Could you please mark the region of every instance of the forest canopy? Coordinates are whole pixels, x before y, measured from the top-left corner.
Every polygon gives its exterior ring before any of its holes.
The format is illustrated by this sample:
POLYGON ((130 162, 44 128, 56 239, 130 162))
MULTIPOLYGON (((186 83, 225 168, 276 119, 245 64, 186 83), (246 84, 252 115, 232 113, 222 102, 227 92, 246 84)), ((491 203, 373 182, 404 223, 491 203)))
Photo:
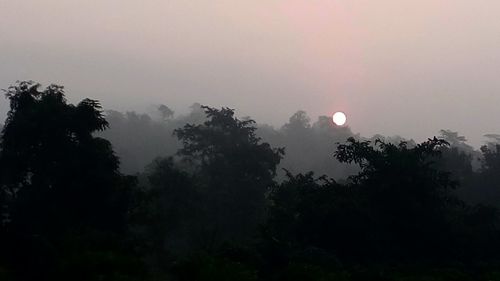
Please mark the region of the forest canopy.
POLYGON ((193 104, 190 114, 177 116, 167 105, 159 105, 157 113, 149 115, 132 112, 104 111, 97 100, 85 99, 76 104, 68 103, 63 86, 51 85, 45 88, 33 81, 18 82, 5 91, 11 108, 0 133, 0 279, 5 280, 461 280, 498 280, 500 252, 500 144, 493 134, 486 145, 476 150, 457 132, 445 130, 421 143, 399 137, 361 137, 346 126, 335 126, 329 117, 321 116, 312 124, 305 111, 297 111, 281 129, 257 123, 250 118, 239 118, 235 110, 227 107, 217 108, 193 104))

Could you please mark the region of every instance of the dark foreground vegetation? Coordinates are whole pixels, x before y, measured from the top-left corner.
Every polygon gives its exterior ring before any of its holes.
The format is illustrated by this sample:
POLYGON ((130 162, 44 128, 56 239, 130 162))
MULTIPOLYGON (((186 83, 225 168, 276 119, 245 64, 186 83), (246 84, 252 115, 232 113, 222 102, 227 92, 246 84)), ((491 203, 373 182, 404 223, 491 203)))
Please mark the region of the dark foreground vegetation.
MULTIPOLYGON (((165 135, 165 147, 160 143, 153 147, 162 153, 175 150, 169 157, 157 157, 144 171, 133 176, 123 174, 111 143, 103 137, 109 124, 97 101, 87 99, 74 106, 66 102, 62 87, 52 86, 43 90, 33 82, 21 82, 6 90, 11 108, 1 134, 0 167, 0 280, 302 280, 500 280, 500 230, 498 208, 500 204, 500 146, 492 142, 475 152, 457 133, 443 131, 441 136, 422 143, 389 140, 379 137, 368 140, 351 134, 348 128, 336 128, 323 117, 311 126, 304 112, 297 112, 281 130, 256 125, 251 119, 236 119, 233 109, 198 107, 190 115, 174 120, 168 107, 160 107, 163 123, 155 130, 161 137, 164 126, 179 125, 173 131, 177 143, 165 135), (285 158, 289 168, 302 157, 314 171, 352 174, 339 180, 302 170, 307 166, 280 172, 285 158), (314 142, 319 148, 329 137, 333 149, 321 153, 310 145, 314 142), (287 160, 288 147, 279 144, 291 144, 291 151, 304 151, 287 160), (323 159, 331 158, 333 162, 315 163, 309 159, 323 159), (327 163, 336 163, 337 169, 328 170, 327 163), (274 140, 276 147, 263 140, 274 140), (338 145, 334 140, 345 137, 338 145)), ((115 122, 135 120, 142 124, 161 124, 112 111, 107 117, 115 122)), ((132 139, 123 133, 121 147, 132 139)))

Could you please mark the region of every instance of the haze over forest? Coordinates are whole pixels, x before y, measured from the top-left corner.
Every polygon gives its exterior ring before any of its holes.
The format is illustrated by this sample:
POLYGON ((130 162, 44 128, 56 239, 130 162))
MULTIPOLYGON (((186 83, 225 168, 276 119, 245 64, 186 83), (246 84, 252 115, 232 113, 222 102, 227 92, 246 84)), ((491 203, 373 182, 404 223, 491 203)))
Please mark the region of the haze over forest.
MULTIPOLYGON (((374 134, 399 135, 421 141, 445 129, 461 132, 476 148, 484 143, 483 134, 500 132, 500 124, 491 120, 499 120, 500 86, 500 42, 498 18, 500 3, 496 1, 445 0, 441 1, 358 0, 350 1, 183 1, 77 0, 16 1, 0 0, 0 88, 6 88, 17 80, 34 80, 44 84, 53 83, 64 85, 69 92, 68 99, 73 102, 89 97, 100 100, 106 109, 148 112, 153 105, 165 104, 179 113, 186 113, 193 102, 214 106, 228 106, 235 109, 239 116, 251 116, 259 122, 281 127, 296 110, 305 110, 315 121, 317 116, 329 115, 338 110, 346 111, 350 128, 366 137, 374 134)), ((7 99, 0 100, 0 115, 4 117, 8 109, 7 99)))
POLYGON ((486 0, 270 0, 262 1, 222 0, 0 0, 0 89, 4 89, 0 104, 0 280, 13 281, 235 281, 500 281, 500 1, 486 0))

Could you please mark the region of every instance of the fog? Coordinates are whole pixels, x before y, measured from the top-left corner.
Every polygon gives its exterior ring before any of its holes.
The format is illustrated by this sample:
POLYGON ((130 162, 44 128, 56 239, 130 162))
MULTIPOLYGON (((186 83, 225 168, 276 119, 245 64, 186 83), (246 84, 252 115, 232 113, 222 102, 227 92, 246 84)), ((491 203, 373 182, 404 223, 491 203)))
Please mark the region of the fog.
MULTIPOLYGON (((434 1, 368 0, 336 1, 211 1, 151 0, 145 1, 115 0, 100 1, 48 0, 0 0, 0 88, 6 88, 17 80, 32 80, 65 85, 69 101, 77 101, 85 97, 99 99, 107 109, 147 111, 153 104, 166 104, 177 112, 186 112, 193 102, 215 106, 230 106, 241 116, 250 115, 260 123, 282 125, 297 110, 305 110, 314 121, 319 115, 329 115, 337 110, 346 111, 351 129, 367 136, 379 133, 386 135, 400 135, 418 140, 434 135, 441 129, 459 131, 476 147, 483 144, 483 134, 500 132, 498 104, 500 100, 500 81, 497 76, 500 70, 500 42, 498 18, 500 2, 453 0, 434 1)), ((3 117, 8 109, 7 100, 1 100, 0 113, 3 117)))
POLYGON ((481 281, 500 280, 500 78, 499 2, 454 0, 344 0, 192 1, 182 0, 0 0, 0 86, 6 98, 0 98, 0 281, 75 280, 211 281, 378 280, 448 280, 481 281), (335 123, 331 115, 339 111, 347 113, 347 124, 335 123))

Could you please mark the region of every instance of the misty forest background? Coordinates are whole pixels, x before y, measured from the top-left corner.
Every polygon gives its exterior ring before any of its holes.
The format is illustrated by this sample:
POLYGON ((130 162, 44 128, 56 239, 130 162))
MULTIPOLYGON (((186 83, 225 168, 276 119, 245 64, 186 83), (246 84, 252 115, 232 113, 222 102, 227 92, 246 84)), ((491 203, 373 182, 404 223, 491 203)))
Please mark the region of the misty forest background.
POLYGON ((362 137, 347 126, 335 126, 328 115, 312 121, 304 111, 298 111, 280 128, 257 123, 250 118, 238 118, 234 109, 206 107, 195 103, 188 114, 178 115, 166 105, 158 105, 156 111, 149 114, 103 110, 98 101, 86 99, 75 105, 67 103, 63 87, 54 85, 44 88, 33 82, 19 82, 6 90, 10 110, 1 131, 0 156, 0 280, 462 280, 500 280, 500 136, 491 134, 480 149, 473 148, 458 132, 443 130, 422 143, 396 136, 362 137))

